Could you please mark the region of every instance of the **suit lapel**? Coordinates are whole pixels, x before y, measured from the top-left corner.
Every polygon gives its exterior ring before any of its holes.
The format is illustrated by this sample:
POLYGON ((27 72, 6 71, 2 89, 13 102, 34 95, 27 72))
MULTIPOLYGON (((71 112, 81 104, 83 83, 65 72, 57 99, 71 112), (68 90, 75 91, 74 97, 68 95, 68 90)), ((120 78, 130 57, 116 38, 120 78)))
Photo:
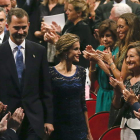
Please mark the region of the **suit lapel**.
POLYGON ((27 82, 29 77, 30 77, 31 72, 31 68, 34 63, 33 64, 34 56, 35 56, 34 53, 34 48, 33 50, 34 46, 31 45, 33 44, 29 44, 31 43, 27 40, 24 41, 26 41, 25 44, 25 66, 24 79, 23 80, 24 84, 22 85, 24 85, 23 90, 23 94, 27 92, 24 92, 25 88, 27 82))
POLYGON ((2 43, 4 43, 7 39, 8 41, 9 35, 8 31, 5 31, 4 33, 4 37, 2 43))
POLYGON ((12 52, 8 41, 4 43, 3 50, 3 56, 1 56, 5 59, 2 59, 6 62, 4 62, 8 70, 11 74, 13 79, 19 89, 19 80, 17 75, 17 71, 14 58, 12 52))

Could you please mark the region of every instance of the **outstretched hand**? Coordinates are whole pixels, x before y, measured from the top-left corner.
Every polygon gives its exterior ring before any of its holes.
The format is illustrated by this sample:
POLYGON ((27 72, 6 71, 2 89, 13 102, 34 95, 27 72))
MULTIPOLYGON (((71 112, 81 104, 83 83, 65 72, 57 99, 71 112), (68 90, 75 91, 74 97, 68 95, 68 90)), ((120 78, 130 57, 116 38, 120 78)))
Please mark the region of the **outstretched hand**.
POLYGON ((0 134, 1 134, 7 130, 7 121, 10 116, 11 118, 11 113, 9 111, 2 119, 0 123, 0 134))
POLYGON ((121 93, 122 93, 125 88, 125 85, 123 84, 123 80, 121 76, 119 80, 115 79, 112 77, 110 77, 110 85, 112 85, 115 90, 121 93))
POLYGON ((111 51, 110 52, 110 47, 105 51, 100 51, 98 50, 96 51, 97 53, 103 61, 109 64, 111 60, 112 61, 113 61, 113 57, 111 51))
POLYGON ((50 43, 54 44, 58 41, 60 37, 55 31, 53 31, 45 33, 44 37, 44 41, 50 42, 50 43))
POLYGON ((92 61, 96 63, 98 62, 100 58, 98 56, 95 50, 92 51, 92 53, 90 53, 84 50, 83 52, 82 50, 83 56, 84 58, 90 60, 88 61, 92 61))
POLYGON ((0 113, 5 113, 6 109, 7 109, 7 105, 4 105, 0 100, 0 113))
POLYGON ((51 26, 44 22, 42 22, 41 25, 41 31, 44 35, 47 31, 48 32, 52 30, 51 26))
POLYGON ((136 102, 138 102, 138 100, 135 94, 132 90, 131 88, 129 92, 126 88, 125 90, 124 88, 123 93, 125 101, 132 105, 136 102))
POLYGON ((20 107, 21 108, 17 108, 11 117, 8 122, 8 128, 11 128, 15 130, 16 132, 17 130, 20 126, 22 122, 24 117, 24 113, 22 108, 20 107))
POLYGON ((61 26, 56 23, 57 22, 52 21, 52 25, 51 26, 52 30, 54 30, 56 32, 61 33, 61 26))

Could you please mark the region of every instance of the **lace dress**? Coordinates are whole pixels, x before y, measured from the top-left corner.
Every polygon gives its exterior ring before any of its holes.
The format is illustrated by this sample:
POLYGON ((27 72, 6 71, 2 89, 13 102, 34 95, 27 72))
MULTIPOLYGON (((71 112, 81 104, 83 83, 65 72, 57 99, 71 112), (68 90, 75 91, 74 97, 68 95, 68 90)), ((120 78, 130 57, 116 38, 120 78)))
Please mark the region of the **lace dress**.
POLYGON ((56 67, 50 67, 50 72, 53 91, 53 95, 54 113, 54 132, 51 134, 50 139, 53 140, 86 140, 87 134, 87 127, 85 119, 84 112, 87 111, 85 100, 85 81, 86 75, 85 70, 84 68, 80 66, 76 66, 76 71, 74 75, 69 77, 63 75, 58 72, 55 68, 56 67))

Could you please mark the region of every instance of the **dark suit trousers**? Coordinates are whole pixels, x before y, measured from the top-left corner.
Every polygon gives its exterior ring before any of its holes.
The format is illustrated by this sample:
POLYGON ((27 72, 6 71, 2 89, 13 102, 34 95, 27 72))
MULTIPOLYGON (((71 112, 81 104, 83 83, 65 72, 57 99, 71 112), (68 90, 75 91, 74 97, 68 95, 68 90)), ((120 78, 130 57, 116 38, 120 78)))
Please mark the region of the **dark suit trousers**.
POLYGON ((26 115, 25 115, 24 119, 22 123, 21 127, 17 132, 19 136, 19 140, 41 140, 41 139, 35 132, 31 126, 26 115))

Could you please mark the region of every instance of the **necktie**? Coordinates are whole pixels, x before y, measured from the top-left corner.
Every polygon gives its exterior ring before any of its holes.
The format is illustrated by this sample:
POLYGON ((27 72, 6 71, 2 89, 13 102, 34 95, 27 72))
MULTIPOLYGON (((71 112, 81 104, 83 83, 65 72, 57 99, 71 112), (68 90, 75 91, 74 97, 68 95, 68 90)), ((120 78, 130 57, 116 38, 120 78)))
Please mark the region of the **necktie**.
POLYGON ((19 83, 21 83, 22 77, 22 73, 24 68, 23 59, 23 55, 20 49, 21 49, 22 46, 17 46, 17 50, 16 59, 16 64, 17 72, 19 80, 19 83))

